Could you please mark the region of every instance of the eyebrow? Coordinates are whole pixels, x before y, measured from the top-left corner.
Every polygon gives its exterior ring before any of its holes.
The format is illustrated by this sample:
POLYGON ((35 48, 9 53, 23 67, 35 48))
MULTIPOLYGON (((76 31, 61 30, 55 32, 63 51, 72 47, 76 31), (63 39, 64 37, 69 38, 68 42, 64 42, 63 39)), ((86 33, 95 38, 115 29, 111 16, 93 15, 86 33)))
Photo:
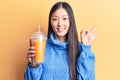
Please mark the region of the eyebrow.
MULTIPOLYGON (((65 16, 70 17, 68 15, 62 15, 63 18, 65 16)), ((55 15, 54 15, 51 17, 59 17, 55 15)))

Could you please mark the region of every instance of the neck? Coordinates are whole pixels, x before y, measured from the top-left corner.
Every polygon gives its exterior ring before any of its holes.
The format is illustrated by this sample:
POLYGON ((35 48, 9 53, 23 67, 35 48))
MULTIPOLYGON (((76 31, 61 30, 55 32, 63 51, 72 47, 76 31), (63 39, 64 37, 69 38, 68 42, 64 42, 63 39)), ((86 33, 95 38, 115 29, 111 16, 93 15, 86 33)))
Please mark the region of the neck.
POLYGON ((60 41, 62 43, 66 41, 66 37, 64 36, 59 36, 55 35, 55 39, 60 41))

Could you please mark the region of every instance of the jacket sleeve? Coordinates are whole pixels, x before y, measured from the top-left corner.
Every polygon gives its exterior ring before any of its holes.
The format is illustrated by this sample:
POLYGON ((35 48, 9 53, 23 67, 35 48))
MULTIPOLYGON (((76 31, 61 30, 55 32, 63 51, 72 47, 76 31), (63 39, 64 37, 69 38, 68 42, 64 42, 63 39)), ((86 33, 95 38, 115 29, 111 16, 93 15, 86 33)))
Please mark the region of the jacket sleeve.
POLYGON ((24 80, 40 80, 42 73, 43 69, 42 68, 42 63, 41 66, 40 64, 38 68, 32 68, 29 66, 28 65, 24 74, 24 80))
POLYGON ((80 54, 77 60, 77 80, 95 80, 95 57, 93 53, 91 51, 91 46, 87 46, 80 43, 79 46, 80 54))

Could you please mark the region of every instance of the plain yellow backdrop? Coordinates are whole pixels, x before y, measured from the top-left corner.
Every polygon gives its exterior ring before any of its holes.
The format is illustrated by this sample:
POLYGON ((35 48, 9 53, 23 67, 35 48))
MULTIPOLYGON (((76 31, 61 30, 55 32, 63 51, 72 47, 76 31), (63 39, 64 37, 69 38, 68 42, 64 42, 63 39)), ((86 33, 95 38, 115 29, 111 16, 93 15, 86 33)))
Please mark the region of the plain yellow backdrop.
MULTIPOLYGON (((37 27, 40 23, 41 27, 41 30, 46 34, 47 34, 48 22, 48 16, 50 9, 54 3, 58 2, 60 0, 9 0, 0 0, 0 80, 24 80, 24 78, 23 77, 27 62, 26 57, 27 51, 29 47, 29 39, 33 33, 37 30, 37 27)), ((97 26, 98 31, 97 36, 97 40, 95 40, 92 44, 92 50, 95 54, 96 58, 96 69, 95 67, 96 73, 96 80, 120 80, 120 29, 120 0, 63 0, 67 2, 72 6, 75 16, 77 26, 78 34, 79 34, 81 30, 85 28, 88 29, 92 28, 93 26, 97 26)))

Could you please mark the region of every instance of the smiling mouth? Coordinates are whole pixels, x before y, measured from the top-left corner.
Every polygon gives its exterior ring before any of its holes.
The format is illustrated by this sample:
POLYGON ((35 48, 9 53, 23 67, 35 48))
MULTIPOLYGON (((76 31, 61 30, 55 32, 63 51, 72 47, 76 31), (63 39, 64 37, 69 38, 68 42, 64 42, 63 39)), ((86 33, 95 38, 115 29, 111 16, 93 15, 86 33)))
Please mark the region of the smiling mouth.
POLYGON ((64 28, 57 28, 58 33, 59 32, 63 32, 64 30, 64 28))

